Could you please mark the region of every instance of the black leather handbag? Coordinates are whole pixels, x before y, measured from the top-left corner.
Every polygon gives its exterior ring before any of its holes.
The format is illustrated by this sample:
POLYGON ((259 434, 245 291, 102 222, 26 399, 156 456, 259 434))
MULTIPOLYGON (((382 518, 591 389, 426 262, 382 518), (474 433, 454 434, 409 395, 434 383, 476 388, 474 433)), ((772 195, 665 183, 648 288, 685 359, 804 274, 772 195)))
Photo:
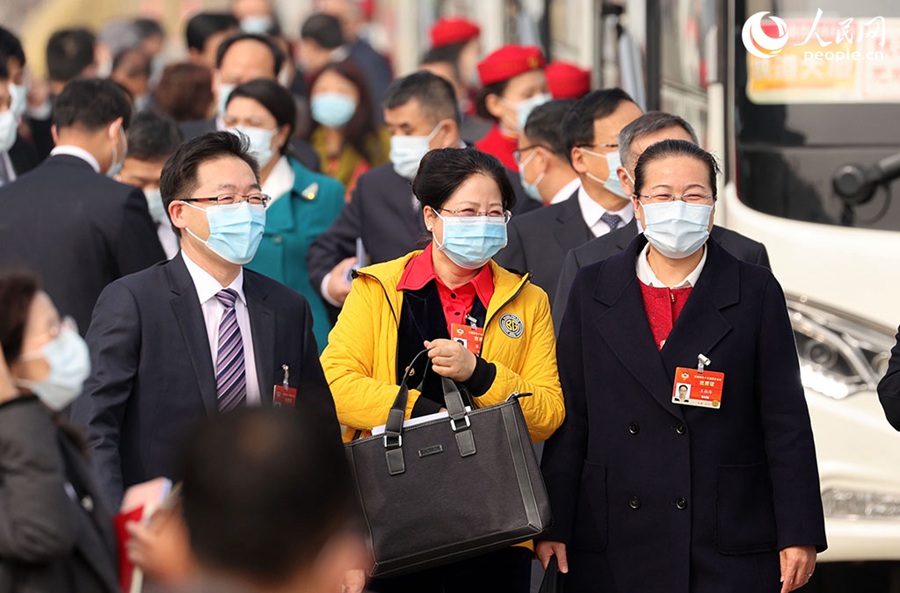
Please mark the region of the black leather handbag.
POLYGON ((526 394, 513 393, 504 403, 466 411, 457 385, 452 380, 441 378, 448 417, 404 427, 404 413, 407 405, 409 373, 407 369, 389 414, 384 434, 351 441, 346 447, 375 560, 371 576, 390 576, 417 571, 493 551, 533 538, 549 527, 551 520, 549 501, 518 399, 526 394))

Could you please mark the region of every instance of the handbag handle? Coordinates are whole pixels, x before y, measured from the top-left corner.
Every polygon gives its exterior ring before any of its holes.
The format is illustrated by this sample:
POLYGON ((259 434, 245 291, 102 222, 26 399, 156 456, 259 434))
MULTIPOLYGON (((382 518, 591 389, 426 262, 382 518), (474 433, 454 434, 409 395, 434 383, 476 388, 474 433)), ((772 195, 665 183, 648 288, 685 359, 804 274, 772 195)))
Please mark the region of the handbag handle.
MULTIPOLYGON (((429 349, 424 349, 415 356, 403 375, 397 395, 389 412, 383 439, 390 474, 394 475, 405 472, 405 465, 402 454, 402 434, 408 397, 408 381, 414 366, 421 356, 426 355, 429 349)), ((476 453, 474 438, 470 430, 471 422, 465 409, 460 392, 454 381, 446 377, 441 377, 441 381, 445 406, 449 415, 451 428, 456 435, 460 456, 465 457, 476 453)), ((426 364, 426 373, 431 364, 430 358, 426 364)))

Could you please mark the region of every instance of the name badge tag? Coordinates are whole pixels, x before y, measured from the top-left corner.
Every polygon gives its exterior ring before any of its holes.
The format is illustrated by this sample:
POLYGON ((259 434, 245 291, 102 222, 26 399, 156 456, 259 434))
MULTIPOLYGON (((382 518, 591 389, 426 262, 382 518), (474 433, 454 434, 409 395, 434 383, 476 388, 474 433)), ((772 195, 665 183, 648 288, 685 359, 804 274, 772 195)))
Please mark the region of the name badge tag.
POLYGON ((451 324, 451 339, 456 342, 460 343, 476 356, 480 355, 484 334, 484 329, 463 324, 457 323, 451 324))
POLYGON ((672 403, 683 405, 703 407, 715 409, 720 409, 724 382, 724 373, 681 367, 676 369, 672 397, 672 403))
POLYGON ((296 402, 297 392, 296 388, 286 387, 282 385, 277 385, 274 387, 273 398, 273 407, 281 407, 294 408, 296 402))

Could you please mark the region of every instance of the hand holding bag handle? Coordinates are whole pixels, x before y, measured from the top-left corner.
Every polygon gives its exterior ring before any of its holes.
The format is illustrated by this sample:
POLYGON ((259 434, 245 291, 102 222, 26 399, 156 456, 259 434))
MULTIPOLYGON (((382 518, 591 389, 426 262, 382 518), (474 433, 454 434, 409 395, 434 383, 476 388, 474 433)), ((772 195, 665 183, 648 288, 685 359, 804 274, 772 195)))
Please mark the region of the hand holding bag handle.
POLYGON ((538 593, 563 593, 563 574, 558 571, 558 562, 557 558, 554 554, 550 559, 540 586, 538 593))
MULTIPOLYGON (((428 348, 418 353, 407 368, 401 381, 400 387, 387 419, 384 436, 385 455, 390 476, 405 473, 405 466, 402 447, 402 434, 408 397, 408 381, 411 370, 421 356, 427 354, 428 348)), ((465 409, 459 389, 451 379, 442 376, 441 380, 445 404, 450 420, 450 425, 455 434, 460 456, 465 457, 476 454, 477 450, 471 429, 471 422, 465 409)), ((429 359, 426 368, 431 364, 429 359)))

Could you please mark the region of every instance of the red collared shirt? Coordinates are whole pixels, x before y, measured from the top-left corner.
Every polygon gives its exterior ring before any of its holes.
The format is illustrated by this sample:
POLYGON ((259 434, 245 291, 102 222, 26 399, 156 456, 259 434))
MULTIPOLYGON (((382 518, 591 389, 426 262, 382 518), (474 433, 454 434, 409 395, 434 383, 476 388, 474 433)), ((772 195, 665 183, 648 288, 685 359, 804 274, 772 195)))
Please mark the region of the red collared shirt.
POLYGON ((432 257, 432 248, 433 244, 429 244, 422 253, 410 260, 397 286, 397 290, 419 290, 432 280, 435 281, 447 324, 448 334, 452 336, 451 327, 453 323, 468 324, 466 316, 471 312, 476 294, 486 309, 494 292, 494 285, 490 265, 484 265, 473 279, 464 284, 453 289, 448 288, 437 275, 434 269, 432 257))
POLYGON ((496 123, 486 135, 475 143, 475 148, 492 155, 498 158, 506 167, 515 172, 518 172, 518 165, 515 160, 514 155, 514 151, 518 145, 517 137, 504 135, 496 123))

